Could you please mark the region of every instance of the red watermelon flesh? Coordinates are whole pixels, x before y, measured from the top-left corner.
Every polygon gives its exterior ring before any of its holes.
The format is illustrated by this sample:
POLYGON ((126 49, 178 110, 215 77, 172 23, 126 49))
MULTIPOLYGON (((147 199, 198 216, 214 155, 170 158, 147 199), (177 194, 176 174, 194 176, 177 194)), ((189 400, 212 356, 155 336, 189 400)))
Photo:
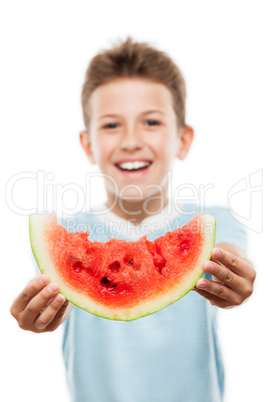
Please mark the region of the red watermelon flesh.
POLYGON ((69 232, 57 222, 56 215, 30 215, 30 236, 32 249, 41 272, 49 275, 50 279, 60 285, 60 292, 74 304, 96 315, 110 319, 119 320, 133 320, 156 312, 181 298, 194 286, 203 273, 202 266, 204 262, 210 258, 211 250, 214 246, 216 225, 214 216, 198 213, 188 224, 165 234, 154 241, 149 241, 145 235, 137 241, 118 240, 113 238, 106 242, 88 241, 89 232, 69 232))

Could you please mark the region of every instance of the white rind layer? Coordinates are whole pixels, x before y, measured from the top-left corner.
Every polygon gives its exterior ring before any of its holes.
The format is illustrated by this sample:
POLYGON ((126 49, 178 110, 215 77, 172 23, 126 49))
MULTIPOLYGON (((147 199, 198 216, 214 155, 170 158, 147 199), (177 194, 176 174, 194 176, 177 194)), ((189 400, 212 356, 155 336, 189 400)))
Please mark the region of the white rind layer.
POLYGON ((42 273, 47 274, 52 282, 56 282, 60 287, 60 292, 67 299, 79 307, 91 313, 101 317, 114 320, 127 321, 134 320, 154 313, 173 303, 178 300, 190 291, 196 284, 204 272, 202 268, 203 263, 211 258, 211 251, 215 244, 216 228, 216 220, 212 215, 204 214, 198 216, 202 216, 202 224, 209 229, 207 234, 205 230, 205 237, 204 246, 194 269, 189 275, 174 288, 165 294, 159 295, 153 300, 143 301, 132 308, 110 308, 94 301, 86 295, 79 292, 69 286, 62 279, 55 269, 54 264, 49 254, 44 233, 48 229, 49 225, 53 225, 57 224, 56 214, 36 214, 30 216, 29 224, 30 236, 32 250, 38 265, 42 273))

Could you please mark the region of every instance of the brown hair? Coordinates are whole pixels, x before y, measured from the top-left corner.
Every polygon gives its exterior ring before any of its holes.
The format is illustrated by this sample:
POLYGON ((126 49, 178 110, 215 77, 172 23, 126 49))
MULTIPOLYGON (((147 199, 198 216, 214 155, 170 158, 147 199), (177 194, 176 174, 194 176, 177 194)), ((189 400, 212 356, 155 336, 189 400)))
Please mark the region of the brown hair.
POLYGON ((185 126, 185 83, 182 75, 178 67, 168 55, 164 52, 151 47, 148 43, 142 42, 134 42, 132 38, 128 36, 125 42, 121 41, 118 45, 114 45, 111 49, 102 51, 92 58, 87 69, 83 86, 81 100, 85 126, 88 130, 90 119, 88 104, 89 100, 94 90, 99 86, 107 83, 115 79, 126 77, 133 77, 146 78, 165 85, 171 92, 173 100, 173 105, 177 120, 178 127, 185 126))

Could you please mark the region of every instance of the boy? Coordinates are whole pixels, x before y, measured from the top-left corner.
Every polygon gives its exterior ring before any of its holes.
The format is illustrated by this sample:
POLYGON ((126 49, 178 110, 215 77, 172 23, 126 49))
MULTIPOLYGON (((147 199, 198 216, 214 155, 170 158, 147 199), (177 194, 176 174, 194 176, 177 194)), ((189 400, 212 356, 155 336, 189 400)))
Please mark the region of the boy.
MULTIPOLYGON (((212 251, 211 261, 203 266, 205 273, 194 289, 178 302, 152 315, 130 322, 120 322, 108 320, 95 316, 67 302, 59 292, 58 284, 50 283, 47 275, 41 275, 30 282, 12 304, 11 313, 17 320, 21 328, 35 332, 53 331, 64 321, 63 353, 67 372, 67 381, 73 401, 120 402, 173 402, 177 401, 208 402, 223 401, 224 373, 217 337, 216 318, 217 308, 229 308, 240 304, 252 294, 256 271, 245 255, 246 234, 241 225, 232 219, 224 207, 208 207, 204 212, 214 215, 217 223, 216 246, 212 251)), ((167 198, 168 182, 168 172, 175 157, 183 160, 189 151, 193 138, 193 129, 185 123, 185 90, 183 77, 174 62, 164 53, 152 48, 147 43, 134 43, 130 37, 124 42, 95 56, 88 67, 82 93, 83 112, 86 129, 80 133, 81 144, 92 164, 97 163, 104 175, 107 198, 106 204, 97 209, 78 214, 63 223, 67 229, 76 231, 82 223, 90 233, 90 240, 107 241, 112 237, 134 240, 145 234, 152 240, 166 233, 171 227, 176 228, 188 222, 198 211, 197 205, 185 204, 181 210, 167 198), (152 231, 153 223, 158 223, 157 229, 152 231), (112 233, 114 223, 116 227, 112 233)))

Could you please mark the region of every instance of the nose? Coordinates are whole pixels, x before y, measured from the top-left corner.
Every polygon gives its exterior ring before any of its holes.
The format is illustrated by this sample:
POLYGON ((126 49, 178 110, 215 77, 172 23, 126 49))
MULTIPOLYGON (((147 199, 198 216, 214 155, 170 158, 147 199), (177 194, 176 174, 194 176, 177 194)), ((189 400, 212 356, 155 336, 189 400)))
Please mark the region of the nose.
POLYGON ((142 134, 140 133, 138 128, 127 126, 123 131, 120 143, 120 147, 123 151, 124 150, 132 151, 137 149, 141 149, 143 145, 142 134))

